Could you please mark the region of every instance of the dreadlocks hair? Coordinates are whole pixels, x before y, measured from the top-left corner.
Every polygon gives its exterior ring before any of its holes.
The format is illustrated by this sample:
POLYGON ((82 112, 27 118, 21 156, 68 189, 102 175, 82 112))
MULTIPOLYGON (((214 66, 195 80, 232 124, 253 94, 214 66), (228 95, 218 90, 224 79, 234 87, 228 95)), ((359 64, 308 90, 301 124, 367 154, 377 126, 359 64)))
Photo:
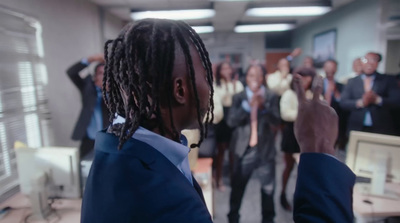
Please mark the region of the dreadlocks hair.
POLYGON ((189 79, 195 96, 197 111, 197 117, 200 128, 200 139, 198 143, 190 146, 192 148, 198 147, 207 135, 207 125, 212 122, 214 105, 213 100, 213 78, 211 64, 208 53, 199 35, 185 22, 160 19, 144 19, 127 25, 122 29, 118 37, 105 43, 105 69, 103 83, 103 98, 110 112, 110 123, 114 120, 117 114, 125 117, 125 123, 112 125, 109 131, 119 137, 118 149, 122 148, 123 144, 132 136, 139 126, 143 126, 149 129, 159 128, 160 134, 164 136, 167 130, 165 120, 161 116, 160 106, 167 106, 170 115, 169 120, 172 131, 173 140, 179 141, 179 134, 175 127, 172 116, 173 90, 172 75, 175 57, 175 51, 178 46, 182 49, 186 63, 189 79), (209 106, 206 115, 204 125, 201 117, 200 102, 195 82, 195 72, 189 48, 190 44, 194 45, 200 56, 202 64, 206 71, 206 78, 210 89, 209 106), (155 118, 155 123, 149 120, 155 118))

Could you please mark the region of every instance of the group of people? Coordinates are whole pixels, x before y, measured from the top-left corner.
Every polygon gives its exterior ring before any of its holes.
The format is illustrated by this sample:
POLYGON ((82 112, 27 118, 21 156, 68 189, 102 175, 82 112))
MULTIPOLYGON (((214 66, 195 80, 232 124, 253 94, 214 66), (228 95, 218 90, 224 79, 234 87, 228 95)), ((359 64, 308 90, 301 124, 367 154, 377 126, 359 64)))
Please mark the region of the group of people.
POLYGON ((292 209, 287 200, 285 190, 294 162, 292 154, 302 151, 300 164, 293 209, 295 222, 352 222, 351 196, 355 177, 348 168, 332 157, 335 145, 340 145, 340 136, 347 137, 349 129, 391 134, 396 128, 389 122, 393 109, 400 105, 399 90, 388 76, 377 74, 378 54, 369 52, 362 60, 362 74, 350 80, 345 88, 333 81, 338 63, 330 59, 324 66, 326 78, 320 82, 310 60, 301 67, 291 71, 290 60, 299 54, 299 50, 280 60, 275 73, 267 74, 263 66, 253 63, 245 72, 245 83, 240 82, 229 63, 225 62, 218 65, 214 73, 204 44, 196 32, 183 22, 166 20, 148 19, 126 25, 116 40, 106 41, 105 55, 96 55, 83 59, 67 70, 68 75, 81 92, 83 107, 72 138, 81 140, 81 156, 88 155, 95 141, 95 156, 85 190, 82 208, 82 222, 212 222, 203 198, 201 189, 191 174, 187 157, 191 147, 202 147, 206 134, 214 132, 217 148, 216 163, 216 184, 223 189, 221 172, 224 150, 230 148, 231 186, 229 222, 239 222, 239 211, 246 186, 253 172, 258 171, 261 184, 262 222, 273 222, 275 214, 273 196, 275 189, 275 140, 277 131, 282 131, 282 149, 285 153, 286 168, 283 173, 283 185, 281 193, 281 205, 288 210, 292 209), (79 72, 93 62, 98 62, 93 79, 80 77, 79 72), (181 132, 186 129, 199 129, 199 141, 189 143, 181 132), (347 131, 343 132, 342 114, 346 114, 347 131), (223 114, 213 114, 213 107, 218 103, 224 108, 215 110, 223 114), (211 125, 214 115, 220 121, 211 125), (337 168, 320 168, 328 164, 337 168), (339 120, 332 108, 338 112, 339 120), (321 190, 329 196, 322 196, 321 190), (338 181, 333 186, 332 179, 338 181))
MULTIPOLYGON (((286 190, 289 178, 295 164, 294 153, 300 153, 300 148, 294 133, 294 124, 298 116, 299 103, 293 84, 293 74, 297 74, 301 77, 306 99, 313 98, 312 90, 314 81, 319 75, 314 67, 312 57, 306 57, 302 66, 295 69, 291 68, 290 61, 301 53, 301 49, 295 49, 289 56, 278 61, 276 71, 268 74, 261 65, 251 65, 245 73, 246 78, 243 84, 238 81, 231 66, 227 62, 223 62, 218 65, 215 74, 215 92, 224 107, 224 115, 222 121, 215 125, 217 148, 215 181, 218 189, 223 189, 221 177, 222 159, 225 149, 229 148, 229 164, 231 173, 231 186, 229 222, 238 222, 240 208, 246 185, 253 171, 257 170, 261 185, 261 193, 263 222, 272 222, 274 215, 273 195, 275 182, 275 141, 277 132, 282 131, 281 149, 284 155, 285 166, 282 176, 282 185, 280 197, 280 202, 283 208, 288 211, 292 210, 286 195, 286 190)), ((393 75, 380 74, 376 70, 382 58, 378 53, 370 52, 361 58, 357 58, 353 64, 354 74, 340 82, 335 80, 338 64, 336 60, 327 60, 323 65, 322 93, 319 99, 325 102, 335 110, 338 116, 338 130, 334 148, 344 151, 348 141, 351 130, 393 135, 400 135, 400 124, 396 114, 400 107, 400 89, 393 75)))

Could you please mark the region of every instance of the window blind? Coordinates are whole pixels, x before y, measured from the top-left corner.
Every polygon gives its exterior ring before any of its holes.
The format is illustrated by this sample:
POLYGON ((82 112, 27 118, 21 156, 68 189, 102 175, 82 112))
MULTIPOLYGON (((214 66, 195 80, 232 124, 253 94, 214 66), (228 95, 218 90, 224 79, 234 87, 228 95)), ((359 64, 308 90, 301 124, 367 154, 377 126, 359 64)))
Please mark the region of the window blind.
POLYGON ((41 24, 35 19, 6 8, 0 7, 0 142, 0 200, 9 191, 15 189, 18 185, 18 180, 16 158, 14 150, 14 143, 18 141, 22 142, 33 148, 49 145, 49 135, 50 130, 49 125, 50 114, 48 108, 48 100, 46 96, 47 74, 46 67, 42 60, 44 56, 41 24))

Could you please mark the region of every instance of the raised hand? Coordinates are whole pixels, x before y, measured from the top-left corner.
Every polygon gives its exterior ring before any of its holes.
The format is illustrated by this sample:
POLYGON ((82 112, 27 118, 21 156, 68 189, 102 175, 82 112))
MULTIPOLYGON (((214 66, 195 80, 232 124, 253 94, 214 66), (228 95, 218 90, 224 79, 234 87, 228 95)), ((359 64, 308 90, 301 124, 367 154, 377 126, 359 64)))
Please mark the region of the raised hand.
POLYGON ((98 62, 103 63, 105 62, 104 55, 105 54, 99 53, 101 54, 96 54, 89 57, 88 58, 88 62, 92 63, 93 62, 98 62))
POLYGON ((294 132, 302 153, 324 153, 334 155, 334 145, 337 138, 338 130, 338 117, 334 109, 329 106, 325 101, 319 99, 322 91, 323 81, 319 76, 314 78, 313 89, 313 99, 308 101, 305 97, 305 93, 302 84, 301 76, 296 73, 293 80, 294 82, 294 87, 299 101, 298 116, 294 124, 294 132))
POLYGON ((250 99, 250 103, 251 107, 254 107, 258 109, 262 107, 264 102, 264 98, 262 89, 261 88, 256 92, 254 93, 251 100, 250 99))
POLYGON ((299 56, 302 52, 301 48, 295 48, 291 53, 290 55, 293 57, 295 57, 299 56))

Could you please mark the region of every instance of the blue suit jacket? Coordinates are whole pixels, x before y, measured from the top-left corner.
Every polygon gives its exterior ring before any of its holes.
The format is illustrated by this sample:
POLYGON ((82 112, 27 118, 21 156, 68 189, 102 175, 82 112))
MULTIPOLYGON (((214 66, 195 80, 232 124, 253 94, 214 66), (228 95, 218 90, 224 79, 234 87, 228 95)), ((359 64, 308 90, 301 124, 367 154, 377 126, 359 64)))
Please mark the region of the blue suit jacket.
POLYGON ((121 150, 116 149, 120 140, 114 135, 102 131, 97 134, 95 148, 95 156, 87 182, 83 199, 81 223, 137 223, 157 222, 164 223, 172 222, 177 223, 212 222, 211 217, 206 207, 201 189, 193 178, 194 187, 177 168, 163 155, 148 144, 132 138, 127 141, 121 150))
POLYGON ((298 175, 294 200, 294 212, 293 214, 295 223, 324 223, 328 222, 337 223, 352 223, 354 220, 352 208, 352 193, 355 180, 355 175, 348 167, 336 159, 324 154, 310 153, 306 153, 301 155, 298 171, 298 175))

